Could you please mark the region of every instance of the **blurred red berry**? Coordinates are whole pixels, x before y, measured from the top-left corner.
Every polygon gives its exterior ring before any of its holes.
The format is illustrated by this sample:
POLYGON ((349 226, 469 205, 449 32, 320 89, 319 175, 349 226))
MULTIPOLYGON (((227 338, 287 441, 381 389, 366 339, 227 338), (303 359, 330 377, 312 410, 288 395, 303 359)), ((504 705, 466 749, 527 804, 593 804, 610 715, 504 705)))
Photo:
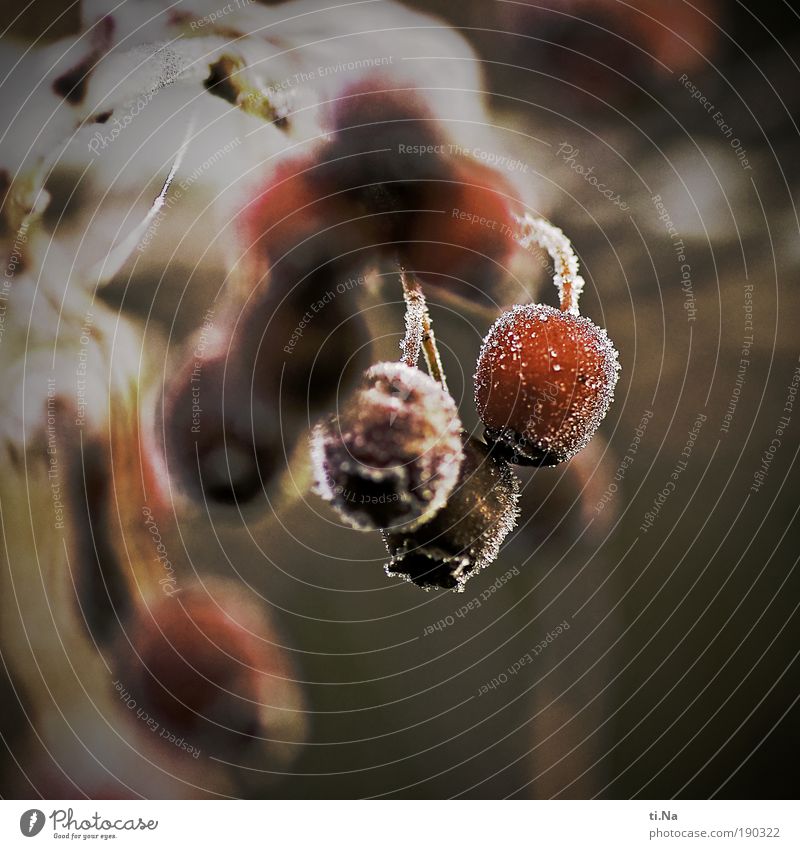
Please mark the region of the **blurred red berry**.
POLYGON ((170 735, 181 737, 197 750, 222 756, 256 743, 255 738, 270 735, 269 710, 290 704, 293 693, 289 666, 258 608, 239 590, 219 581, 209 580, 205 586, 192 585, 141 610, 126 635, 129 642, 119 655, 116 673, 132 699, 170 735))

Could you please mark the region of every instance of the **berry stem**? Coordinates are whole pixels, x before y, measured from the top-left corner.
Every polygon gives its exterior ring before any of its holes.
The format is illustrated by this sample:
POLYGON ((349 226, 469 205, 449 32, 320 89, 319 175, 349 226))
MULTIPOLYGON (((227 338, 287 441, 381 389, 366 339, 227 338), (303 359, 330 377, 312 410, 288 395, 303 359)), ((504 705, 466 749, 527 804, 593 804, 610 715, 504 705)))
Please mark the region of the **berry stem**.
POLYGON ((424 317, 426 310, 426 303, 424 295, 416 282, 410 283, 407 278, 405 271, 401 270, 401 279, 406 307, 405 320, 405 335, 400 346, 403 353, 403 362, 410 367, 416 367, 420 356, 423 338, 425 334, 424 323, 424 317))
POLYGON ((403 359, 407 365, 414 367, 418 363, 420 348, 424 354, 428 371, 433 378, 447 391, 447 383, 432 326, 432 322, 425 297, 418 280, 401 268, 400 273, 406 307, 406 333, 401 345, 404 354, 403 359))
POLYGON ((561 230, 543 219, 526 212, 523 216, 514 216, 521 229, 517 241, 526 250, 533 242, 546 250, 554 262, 553 282, 559 292, 560 300, 560 308, 564 313, 579 314, 578 304, 579 298, 584 286, 584 279, 578 274, 579 264, 569 240, 561 230))

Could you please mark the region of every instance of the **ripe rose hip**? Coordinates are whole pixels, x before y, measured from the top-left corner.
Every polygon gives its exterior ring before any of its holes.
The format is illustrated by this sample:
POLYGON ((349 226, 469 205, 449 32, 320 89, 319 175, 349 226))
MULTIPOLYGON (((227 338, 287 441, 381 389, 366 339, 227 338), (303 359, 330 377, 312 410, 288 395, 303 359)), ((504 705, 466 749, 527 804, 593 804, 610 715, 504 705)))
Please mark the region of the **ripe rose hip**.
POLYGON ((486 428, 486 438, 513 462, 522 465, 550 466, 569 459, 587 444, 605 415, 612 400, 619 369, 617 354, 605 331, 585 317, 543 305, 518 305, 500 317, 485 338, 478 360, 475 378, 475 398, 479 414, 486 428))
POLYGON ((369 265, 374 244, 387 237, 380 227, 385 225, 385 216, 373 216, 367 205, 355 202, 344 181, 340 163, 327 158, 329 151, 323 149, 317 156, 285 160, 266 179, 257 184, 237 223, 240 230, 242 261, 246 279, 254 284, 271 274, 273 288, 283 288, 283 294, 289 294, 295 285, 315 269, 329 262, 348 263, 356 268, 369 265))

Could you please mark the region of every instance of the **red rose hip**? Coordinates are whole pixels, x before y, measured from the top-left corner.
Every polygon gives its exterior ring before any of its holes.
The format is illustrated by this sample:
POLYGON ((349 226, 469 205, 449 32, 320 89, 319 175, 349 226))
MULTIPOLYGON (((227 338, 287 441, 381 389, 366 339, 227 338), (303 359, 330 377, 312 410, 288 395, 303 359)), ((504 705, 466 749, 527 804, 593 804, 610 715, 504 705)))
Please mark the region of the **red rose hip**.
POLYGON ((585 317, 548 306, 534 304, 514 307, 499 318, 485 338, 478 360, 475 378, 475 398, 479 414, 486 428, 486 439, 512 462, 522 465, 549 466, 569 459, 588 443, 605 415, 612 400, 619 369, 617 354, 605 331, 585 317))

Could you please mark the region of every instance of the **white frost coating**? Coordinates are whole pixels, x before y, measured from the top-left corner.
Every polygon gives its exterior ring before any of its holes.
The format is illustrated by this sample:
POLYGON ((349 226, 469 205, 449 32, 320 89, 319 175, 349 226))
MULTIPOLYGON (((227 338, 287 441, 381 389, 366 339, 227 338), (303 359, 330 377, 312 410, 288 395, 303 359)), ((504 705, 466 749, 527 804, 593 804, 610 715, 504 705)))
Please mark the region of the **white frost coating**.
POLYGON ((461 437, 462 427, 455 403, 445 390, 423 371, 400 362, 383 362, 371 367, 344 413, 339 418, 318 424, 311 434, 311 458, 315 481, 314 491, 332 504, 346 523, 359 530, 371 530, 387 526, 378 523, 391 515, 391 526, 408 530, 428 520, 444 507, 458 480, 463 458, 461 437), (375 497, 379 492, 374 487, 384 490, 384 496, 375 497))
POLYGON ((400 344, 403 362, 407 365, 413 367, 417 365, 422 347, 424 332, 424 324, 427 311, 425 299, 421 291, 417 291, 404 287, 404 298, 406 306, 405 323, 405 334, 400 344))
POLYGON ((517 240, 524 249, 536 244, 546 250, 554 262, 554 270, 553 281, 558 291, 563 311, 578 315, 578 302, 585 284, 583 278, 578 274, 579 264, 570 241, 561 229, 541 218, 533 216, 526 212, 523 216, 514 216, 522 228, 517 240))

